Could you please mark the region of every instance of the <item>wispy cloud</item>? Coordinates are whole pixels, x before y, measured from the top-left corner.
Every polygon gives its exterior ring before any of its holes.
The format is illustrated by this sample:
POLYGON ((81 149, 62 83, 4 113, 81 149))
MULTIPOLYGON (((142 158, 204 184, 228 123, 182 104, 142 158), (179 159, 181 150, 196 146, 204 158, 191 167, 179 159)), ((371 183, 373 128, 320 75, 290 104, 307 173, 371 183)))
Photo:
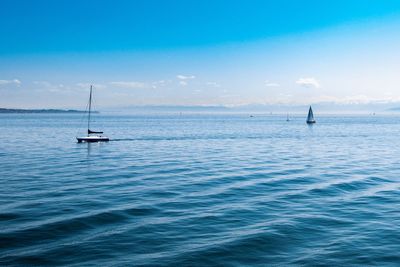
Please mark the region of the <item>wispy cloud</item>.
POLYGON ((311 77, 312 78, 300 78, 296 81, 296 85, 297 84, 303 87, 310 88, 320 88, 320 84, 316 79, 311 77))
POLYGON ((152 81, 147 82, 129 81, 119 81, 109 82, 108 84, 112 86, 123 88, 138 89, 152 88, 153 89, 164 87, 171 83, 173 81, 169 80, 157 80, 159 81, 155 81, 151 82, 152 81))
POLYGON ((194 79, 197 78, 193 75, 186 76, 184 75, 177 75, 176 77, 181 80, 187 80, 194 79))
POLYGON ((178 75, 176 76, 178 80, 179 78, 179 84, 182 86, 187 86, 188 84, 188 80, 191 80, 197 78, 193 75, 186 76, 184 75, 178 75))
POLYGON ((33 81, 33 85, 34 84, 40 87, 41 88, 35 89, 38 91, 46 91, 54 93, 55 92, 66 92, 71 90, 71 87, 65 85, 60 83, 61 84, 54 84, 50 82, 46 81, 33 81))
POLYGON ((134 89, 143 88, 147 88, 151 87, 147 84, 143 82, 131 81, 117 81, 113 82, 109 82, 110 85, 123 88, 129 88, 134 89))
POLYGON ((206 85, 213 87, 220 87, 221 85, 219 83, 215 82, 207 82, 206 85))
POLYGON ((38 85, 44 87, 49 87, 53 85, 49 82, 47 81, 46 81, 33 81, 33 84, 38 85))
POLYGON ((279 87, 280 85, 280 84, 273 82, 272 82, 268 80, 266 80, 265 83, 264 83, 266 87, 279 87))
POLYGON ((3 85, 14 84, 18 86, 21 85, 21 81, 17 79, 12 79, 14 80, 0 80, 0 85, 3 85))
POLYGON ((151 87, 155 89, 157 88, 164 87, 168 84, 171 83, 171 80, 158 80, 160 81, 155 81, 151 83, 151 87))
POLYGON ((335 101, 334 100, 335 103, 344 104, 369 104, 373 103, 378 104, 376 103, 385 104, 390 103, 399 102, 400 100, 399 98, 387 97, 376 98, 367 96, 365 95, 360 94, 358 95, 351 95, 341 98, 334 97, 335 101))
POLYGON ((77 83, 76 86, 77 86, 84 89, 90 88, 91 84, 94 88, 99 89, 103 89, 107 87, 105 84, 88 83, 77 83))

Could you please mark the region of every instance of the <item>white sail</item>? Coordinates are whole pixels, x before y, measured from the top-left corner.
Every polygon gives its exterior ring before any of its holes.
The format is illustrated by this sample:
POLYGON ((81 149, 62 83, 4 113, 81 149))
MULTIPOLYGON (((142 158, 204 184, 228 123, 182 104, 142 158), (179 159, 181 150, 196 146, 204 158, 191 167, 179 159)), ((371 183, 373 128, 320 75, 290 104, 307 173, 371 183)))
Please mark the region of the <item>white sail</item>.
POLYGON ((307 119, 307 123, 315 123, 315 118, 314 120, 313 112, 311 106, 310 106, 307 119))

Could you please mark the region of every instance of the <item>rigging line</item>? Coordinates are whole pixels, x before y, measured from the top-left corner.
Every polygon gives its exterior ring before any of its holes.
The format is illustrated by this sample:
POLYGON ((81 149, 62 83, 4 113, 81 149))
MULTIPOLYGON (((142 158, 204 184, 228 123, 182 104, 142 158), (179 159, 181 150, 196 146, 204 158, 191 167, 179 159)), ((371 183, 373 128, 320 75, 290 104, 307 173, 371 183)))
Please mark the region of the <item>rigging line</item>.
POLYGON ((86 102, 86 105, 85 110, 83 114, 80 119, 78 126, 77 133, 76 131, 76 136, 78 136, 80 130, 83 126, 84 124, 84 120, 87 116, 89 104, 89 102, 86 102))
POLYGON ((88 133, 89 135, 90 125, 91 113, 92 97, 92 84, 90 87, 89 105, 89 109, 88 122, 88 133))
MULTIPOLYGON (((91 123, 96 122, 96 126, 102 128, 103 126, 103 122, 95 120, 98 119, 99 119, 98 111, 96 109, 97 105, 96 104, 96 98, 93 93, 91 99, 91 123)), ((94 85, 93 87, 92 85, 93 89, 95 89, 94 85)), ((95 130, 96 132, 96 129, 95 130)))

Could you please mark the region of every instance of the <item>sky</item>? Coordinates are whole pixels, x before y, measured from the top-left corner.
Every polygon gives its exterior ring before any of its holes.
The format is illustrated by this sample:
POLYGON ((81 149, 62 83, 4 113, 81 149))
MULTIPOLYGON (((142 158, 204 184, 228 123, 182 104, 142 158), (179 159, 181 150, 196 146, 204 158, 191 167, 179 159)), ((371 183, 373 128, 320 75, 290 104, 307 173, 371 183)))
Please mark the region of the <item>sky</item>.
POLYGON ((106 108, 121 108, 146 105, 203 106, 284 105, 303 105, 323 103, 339 104, 400 103, 400 0, 341 0, 329 1, 305 0, 301 1, 277 0, 215 0, 211 1, 155 0, 110 1, 68 0, 1 0, 0 5, 0 108, 85 108, 90 84, 94 84, 96 105, 106 108))

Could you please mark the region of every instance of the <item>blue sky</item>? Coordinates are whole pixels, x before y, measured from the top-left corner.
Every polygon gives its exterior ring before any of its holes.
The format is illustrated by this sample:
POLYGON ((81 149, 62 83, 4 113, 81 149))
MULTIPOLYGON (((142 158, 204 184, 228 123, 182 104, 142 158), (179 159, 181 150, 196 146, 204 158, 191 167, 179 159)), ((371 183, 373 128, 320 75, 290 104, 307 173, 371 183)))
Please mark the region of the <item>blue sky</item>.
POLYGON ((225 105, 230 106, 250 104, 287 104, 292 105, 324 102, 347 103, 396 102, 400 100, 399 80, 400 44, 400 1, 385 0, 312 1, 141 1, 42 1, 2 0, 0 6, 0 107, 68 107, 78 108, 83 105, 82 95, 86 94, 90 83, 95 84, 97 103, 105 107, 120 107, 134 105, 225 105))

